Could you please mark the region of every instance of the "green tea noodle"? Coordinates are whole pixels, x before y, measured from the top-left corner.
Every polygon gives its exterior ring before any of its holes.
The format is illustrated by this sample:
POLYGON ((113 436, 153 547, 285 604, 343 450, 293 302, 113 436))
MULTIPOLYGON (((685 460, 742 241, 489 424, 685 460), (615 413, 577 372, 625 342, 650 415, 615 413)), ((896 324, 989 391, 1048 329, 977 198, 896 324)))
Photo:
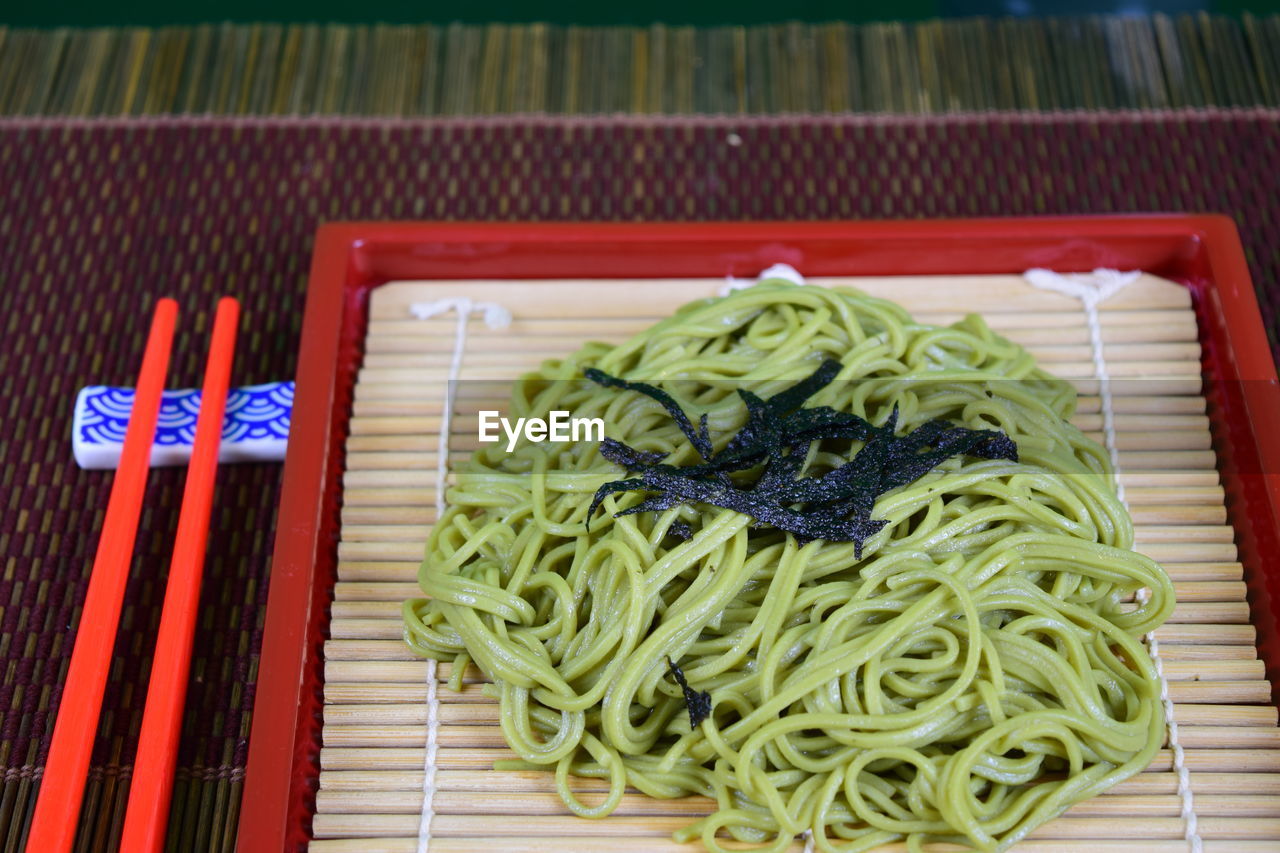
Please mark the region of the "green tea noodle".
MULTIPOLYGON (((585 818, 614 811, 628 785, 658 799, 701 793, 717 802, 716 811, 675 834, 721 852, 726 835, 779 851, 808 829, 818 850, 863 850, 904 838, 911 849, 936 840, 1000 850, 1070 807, 1145 769, 1163 741, 1159 682, 1141 638, 1166 620, 1174 605, 1172 585, 1160 567, 1132 550, 1132 523, 1115 492, 1106 452, 1068 422, 1077 401, 1072 387, 1039 369, 1026 351, 996 335, 975 315, 944 329, 915 323, 900 306, 851 290, 767 282, 723 298, 697 301, 618 347, 594 343, 515 382, 507 418, 545 416, 554 409, 605 419, 607 434, 637 449, 667 453, 671 465, 695 465, 698 455, 660 405, 639 393, 604 388, 581 379, 585 367, 662 386, 695 421, 705 412, 717 451, 746 420, 737 387, 766 397, 811 374, 825 357, 844 365, 837 379, 810 400, 882 424, 896 402, 903 432, 932 419, 1005 432, 1018 445, 1019 462, 955 456, 915 482, 879 497, 872 517, 889 521, 856 560, 853 542, 801 541, 739 513, 699 504, 614 518, 646 497, 642 491, 612 495, 588 525, 587 510, 597 487, 626 473, 600 456, 594 441, 486 445, 459 468, 418 577, 426 597, 405 603, 406 640, 421 655, 454 662, 453 689, 470 662, 493 680, 504 738, 521 760, 501 765, 552 770, 565 805, 585 818), (714 700, 712 714, 693 730, 667 657, 714 700), (573 793, 573 775, 609 780, 608 795, 592 805, 573 793)), ((814 442, 803 470, 820 473, 844 463, 859 443, 814 442)))

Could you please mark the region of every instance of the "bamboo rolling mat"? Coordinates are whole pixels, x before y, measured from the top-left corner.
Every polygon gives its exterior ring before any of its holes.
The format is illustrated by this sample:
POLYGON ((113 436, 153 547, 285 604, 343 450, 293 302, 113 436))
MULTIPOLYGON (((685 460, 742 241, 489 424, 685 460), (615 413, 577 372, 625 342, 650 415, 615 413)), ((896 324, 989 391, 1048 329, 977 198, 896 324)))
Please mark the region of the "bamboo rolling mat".
MULTIPOLYGON (((513 380, 548 357, 570 353, 587 339, 620 342, 691 299, 715 294, 724 281, 392 283, 375 291, 348 442, 338 576, 326 654, 323 745, 312 851, 416 851, 422 805, 428 720, 427 666, 402 644, 401 600, 420 595, 415 578, 434 511, 438 434, 457 321, 453 315, 425 320, 411 319, 407 305, 451 296, 500 303, 515 316, 510 328, 496 332, 471 319, 458 392, 492 396, 502 385, 468 380, 513 380)), ((1187 290, 1147 275, 1100 306, 1103 341, 1113 383, 1120 470, 1135 521, 1138 549, 1165 565, 1175 584, 1179 605, 1156 635, 1206 852, 1275 850, 1280 843, 1280 730, 1262 664, 1257 658, 1241 569, 1226 516, 1201 388, 1196 324, 1187 290)), ((439 853, 474 851, 678 851, 702 849, 673 843, 670 832, 709 811, 710 801, 697 797, 662 802, 629 792, 613 816, 596 822, 571 815, 558 800, 551 773, 492 770, 493 761, 510 757, 497 724, 497 705, 483 695, 474 669, 460 694, 448 690, 449 665, 438 668, 438 742, 430 849, 439 853)), ((1006 277, 841 280, 899 302, 923 322, 944 324, 977 310, 997 332, 1027 347, 1048 370, 1075 382, 1082 396, 1075 423, 1101 443, 1101 412, 1085 316, 1079 302, 1006 277)), ((1036 831, 1018 850, 1039 851, 1181 851, 1188 849, 1173 754, 1166 744, 1147 771, 1036 831)), ((476 445, 474 420, 454 419, 449 446, 455 461, 476 445)), ((602 790, 602 782, 577 779, 578 790, 602 790)))

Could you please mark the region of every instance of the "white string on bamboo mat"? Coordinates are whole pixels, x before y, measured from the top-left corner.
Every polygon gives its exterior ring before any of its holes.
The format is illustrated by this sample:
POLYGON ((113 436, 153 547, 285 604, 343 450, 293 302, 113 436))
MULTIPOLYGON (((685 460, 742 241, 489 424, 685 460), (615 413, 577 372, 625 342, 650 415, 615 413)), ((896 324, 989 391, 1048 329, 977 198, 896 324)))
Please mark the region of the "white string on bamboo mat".
MULTIPOLYGON (((1140 277, 1140 271, 1121 272, 1113 269, 1098 268, 1091 273, 1066 275, 1045 269, 1030 269, 1023 276, 1034 287, 1060 293, 1077 299, 1083 304, 1090 338, 1095 375, 1099 382, 1099 392, 1105 444, 1111 460, 1116 479, 1117 497, 1129 508, 1121 479, 1110 378, 1105 357, 1099 310, 1100 304, 1140 277)), ((1185 825, 1184 836, 1193 853, 1202 853, 1203 842, 1198 832, 1198 822, 1184 750, 1180 742, 1178 729, 1158 641, 1152 631, 1145 638, 1159 680, 1161 700, 1167 724, 1169 745, 1173 756, 1173 767, 1177 775, 1181 814, 1185 825)), ((1138 603, 1144 603, 1150 599, 1150 589, 1144 588, 1137 592, 1138 603)))
POLYGON ((804 277, 792 266, 785 264, 775 264, 763 272, 755 279, 740 279, 730 275, 726 275, 726 283, 718 290, 718 295, 726 296, 735 291, 744 289, 766 280, 773 279, 784 279, 798 285, 806 283, 804 277))
POLYGON ((433 802, 434 798, 438 753, 439 705, 437 693, 437 661, 428 657, 426 678, 427 690, 426 700, 427 706, 427 732, 424 756, 423 796, 418 830, 417 853, 425 853, 429 850, 431 826, 434 815, 433 802))
POLYGON ((446 387, 445 401, 439 433, 438 446, 436 497, 437 518, 443 515, 449 438, 455 397, 455 385, 460 374, 462 358, 466 343, 468 323, 471 314, 480 311, 487 326, 494 330, 508 327, 513 319, 510 313, 504 306, 493 303, 475 303, 465 298, 448 298, 425 303, 414 303, 409 306, 410 313, 418 319, 424 320, 452 311, 456 312, 455 340, 446 387))
MULTIPOLYGON (((486 324, 494 330, 510 326, 513 317, 506 308, 495 303, 475 302, 465 298, 451 298, 409 305, 411 316, 424 320, 452 311, 456 313, 455 335, 450 367, 445 386, 444 404, 439 432, 437 462, 436 499, 437 519, 444 515, 448 462, 448 448, 457 382, 460 376, 470 316, 480 311, 486 324)), ((418 833, 417 853, 427 853, 430 845, 438 751, 439 707, 437 692, 437 662, 429 657, 427 661, 427 727, 424 757, 423 796, 418 833)))

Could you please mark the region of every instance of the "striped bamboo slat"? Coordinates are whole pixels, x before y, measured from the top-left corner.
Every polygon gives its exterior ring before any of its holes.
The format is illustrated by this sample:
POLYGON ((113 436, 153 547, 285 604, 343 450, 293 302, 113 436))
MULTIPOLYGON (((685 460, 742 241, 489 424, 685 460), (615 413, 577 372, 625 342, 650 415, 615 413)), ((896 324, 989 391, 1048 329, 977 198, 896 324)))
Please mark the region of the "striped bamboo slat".
MULTIPOLYGON (((455 318, 410 319, 408 304, 452 295, 497 302, 513 311, 513 325, 499 332, 473 320, 461 373, 461 382, 449 448, 460 456, 476 444, 474 410, 481 405, 501 408, 510 380, 545 359, 569 353, 590 338, 619 342, 691 298, 715 294, 724 281, 396 283, 375 290, 351 425, 336 589, 325 653, 325 709, 314 852, 416 850, 427 726, 427 666, 401 642, 400 601, 418 594, 415 577, 429 527, 435 519, 434 496, 443 383, 452 353, 455 318)), ((1164 563, 1175 583, 1179 602, 1170 621, 1157 633, 1205 850, 1262 851, 1280 846, 1280 728, 1254 640, 1242 576, 1219 482, 1200 385, 1196 323, 1186 290, 1145 275, 1102 306, 1102 329, 1113 386, 1121 475, 1134 516, 1138 549, 1164 563)), ((481 692, 482 677, 470 671, 461 694, 444 687, 452 666, 438 666, 439 744, 431 847, 432 851, 557 850, 675 851, 693 849, 670 841, 670 832, 709 809, 702 797, 666 802, 628 793, 616 814, 599 822, 575 818, 559 802, 550 773, 494 771, 493 761, 511 757, 497 726, 497 704, 481 692)), ((1028 348, 1047 368, 1076 383, 1082 394, 1077 426, 1101 439, 1101 419, 1087 330, 1080 304, 1006 276, 938 279, 859 279, 856 286, 899 302, 924 322, 945 323, 978 309, 996 330, 1028 348)), ((1166 747, 1147 771, 1038 830, 1018 851, 1172 851, 1187 849, 1172 755, 1166 747)), ((600 781, 579 780, 580 791, 601 791, 600 781)))
POLYGON ((961 110, 1146 109, 1280 104, 1280 17, 1245 14, 1239 18, 1206 15, 1100 16, 1042 20, 981 19, 861 24, 836 23, 735 26, 570 27, 540 23, 471 25, 223 24, 160 28, 0 29, 0 115, 287 114, 414 116, 516 113, 603 114, 937 113, 961 110))

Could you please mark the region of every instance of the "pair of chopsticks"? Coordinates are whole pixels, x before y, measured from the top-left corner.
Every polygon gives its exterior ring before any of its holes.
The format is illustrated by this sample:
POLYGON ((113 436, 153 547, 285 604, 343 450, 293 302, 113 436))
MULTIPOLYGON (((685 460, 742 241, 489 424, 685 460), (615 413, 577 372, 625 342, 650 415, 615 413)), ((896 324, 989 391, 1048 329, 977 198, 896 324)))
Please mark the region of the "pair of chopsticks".
MULTIPOLYGON (((112 487, 58 713, 26 849, 32 853, 63 853, 72 849, 129 571, 177 317, 177 302, 162 298, 156 306, 119 462, 112 487)), ((167 826, 222 429, 239 313, 238 301, 226 297, 218 303, 207 361, 192 453, 189 463, 128 801, 120 850, 128 852, 162 850, 167 826)))

